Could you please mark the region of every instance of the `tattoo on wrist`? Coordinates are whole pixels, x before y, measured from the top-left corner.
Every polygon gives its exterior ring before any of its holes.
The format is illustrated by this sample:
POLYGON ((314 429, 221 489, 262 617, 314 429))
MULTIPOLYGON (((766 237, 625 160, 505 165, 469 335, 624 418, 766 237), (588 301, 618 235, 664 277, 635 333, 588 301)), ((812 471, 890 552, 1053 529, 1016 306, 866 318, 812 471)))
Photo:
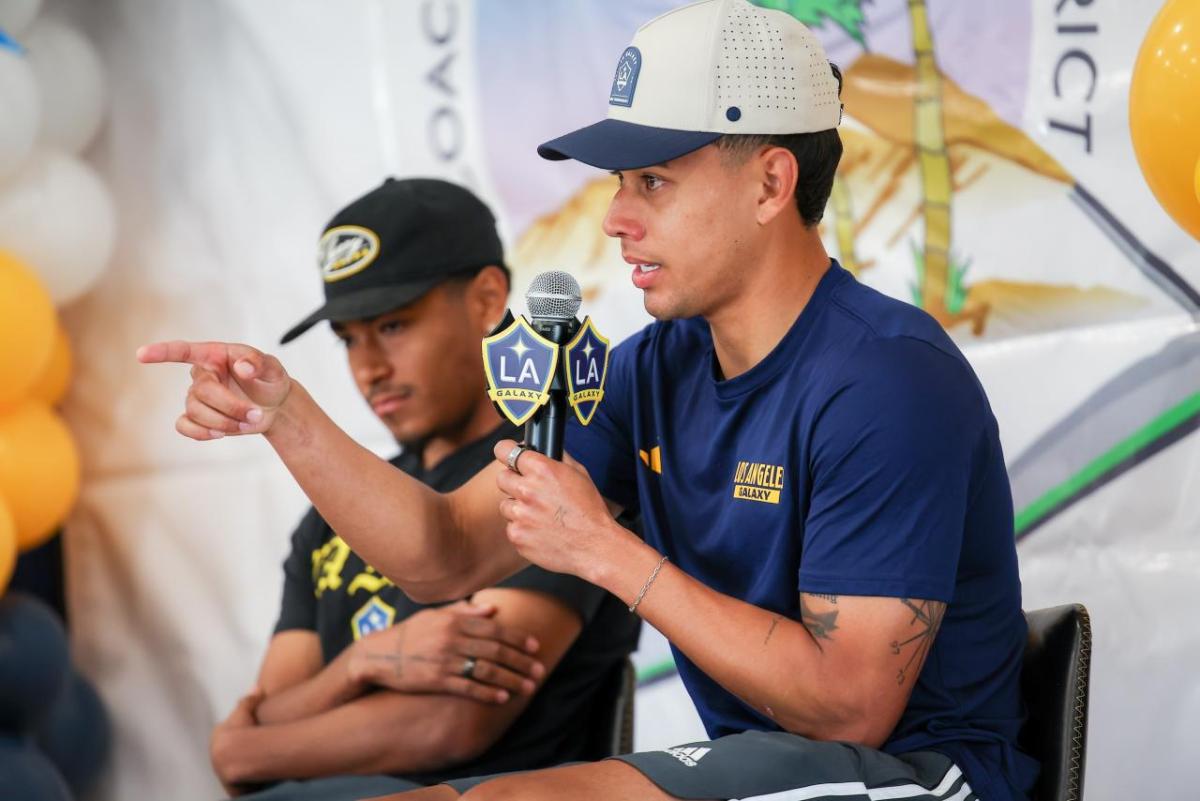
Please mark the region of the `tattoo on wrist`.
POLYGON ((408 629, 401 627, 397 633, 397 638, 394 656, 396 657, 392 664, 393 675, 398 679, 402 677, 403 673, 403 660, 404 652, 403 650, 405 639, 408 629))
POLYGON ((438 663, 442 660, 432 658, 419 654, 406 654, 404 650, 406 629, 400 626, 394 648, 383 652, 367 650, 363 657, 368 663, 384 663, 389 667, 393 677, 397 679, 403 678, 406 663, 438 663))
POLYGON ((912 612, 912 616, 909 625, 915 631, 911 636, 903 640, 893 640, 890 645, 893 654, 899 655, 907 648, 912 647, 906 662, 897 672, 897 685, 903 685, 910 674, 918 674, 933 643, 945 612, 945 604, 940 602, 903 598, 899 601, 912 612))
POLYGON ((407 655, 400 653, 368 653, 365 658, 372 661, 386 662, 391 666, 394 676, 398 678, 402 676, 405 662, 440 664, 442 660, 419 655, 407 655))
POLYGON ((800 602, 801 622, 812 638, 818 649, 824 651, 820 640, 832 640, 831 633, 839 628, 836 623, 839 613, 837 609, 821 612, 814 611, 806 601, 806 593, 801 593, 800 602))

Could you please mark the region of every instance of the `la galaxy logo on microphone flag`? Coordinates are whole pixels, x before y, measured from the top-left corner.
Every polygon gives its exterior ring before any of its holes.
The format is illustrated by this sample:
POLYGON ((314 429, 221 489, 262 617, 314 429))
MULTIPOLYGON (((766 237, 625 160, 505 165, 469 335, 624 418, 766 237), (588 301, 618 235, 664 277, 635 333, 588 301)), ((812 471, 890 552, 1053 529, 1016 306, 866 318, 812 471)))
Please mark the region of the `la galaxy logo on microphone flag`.
POLYGON ((564 348, 567 371, 566 381, 568 390, 568 400, 582 424, 588 425, 603 397, 603 391, 608 365, 610 342, 596 330, 591 318, 587 316, 574 338, 564 348))
POLYGON ((530 419, 538 409, 550 399, 549 391, 558 367, 559 347, 537 333, 524 317, 519 316, 508 326, 498 333, 485 338, 482 343, 484 367, 489 388, 488 395, 502 413, 513 425, 520 426, 530 419))

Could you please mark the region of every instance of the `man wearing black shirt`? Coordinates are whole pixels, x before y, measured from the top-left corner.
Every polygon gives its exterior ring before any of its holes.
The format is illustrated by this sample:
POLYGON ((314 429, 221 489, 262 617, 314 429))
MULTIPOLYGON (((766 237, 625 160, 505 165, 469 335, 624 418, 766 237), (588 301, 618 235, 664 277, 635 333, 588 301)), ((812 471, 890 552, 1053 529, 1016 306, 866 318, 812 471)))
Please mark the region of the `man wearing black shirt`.
MULTIPOLYGON (((255 688, 212 733, 212 759, 218 777, 235 794, 280 781, 252 796, 259 801, 309 798, 350 799, 392 792, 466 776, 542 767, 596 755, 586 751, 596 692, 636 645, 637 623, 616 599, 584 581, 532 567, 459 603, 441 606, 418 605, 350 550, 315 510, 310 510, 292 537, 279 619, 255 688)), ((494 443, 520 434, 497 416, 485 392, 479 341, 504 314, 509 286, 493 218, 486 206, 468 191, 441 180, 389 180, 333 217, 320 241, 319 259, 327 303, 283 336, 287 342, 326 319, 344 344, 356 385, 404 450, 391 463, 437 491, 452 491, 493 461, 494 443)), ((370 503, 371 488, 362 487, 363 503, 370 503)))

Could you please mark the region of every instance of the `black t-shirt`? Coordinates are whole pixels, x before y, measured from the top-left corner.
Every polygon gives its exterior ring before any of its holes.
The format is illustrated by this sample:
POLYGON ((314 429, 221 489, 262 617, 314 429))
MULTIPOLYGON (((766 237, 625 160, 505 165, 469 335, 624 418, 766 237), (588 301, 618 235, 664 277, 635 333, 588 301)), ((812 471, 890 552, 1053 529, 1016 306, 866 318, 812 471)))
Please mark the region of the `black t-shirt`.
MULTIPOLYGON (((585 752, 590 731, 599 724, 594 696, 605 678, 636 648, 641 622, 612 595, 578 578, 529 567, 496 586, 545 592, 573 609, 583 621, 581 633, 519 718, 489 751, 467 764, 409 778, 427 784, 460 777, 543 767, 590 756, 585 752)), ((429 606, 416 603, 354 553, 312 508, 292 535, 291 551, 284 564, 285 577, 281 610, 274 632, 299 629, 316 632, 327 664, 356 639, 401 621, 429 606)), ((462 485, 492 461, 494 443, 505 438, 520 439, 521 431, 504 424, 487 436, 456 451, 430 470, 423 470, 419 452, 408 450, 390 461, 395 466, 434 489, 445 493, 462 485)))

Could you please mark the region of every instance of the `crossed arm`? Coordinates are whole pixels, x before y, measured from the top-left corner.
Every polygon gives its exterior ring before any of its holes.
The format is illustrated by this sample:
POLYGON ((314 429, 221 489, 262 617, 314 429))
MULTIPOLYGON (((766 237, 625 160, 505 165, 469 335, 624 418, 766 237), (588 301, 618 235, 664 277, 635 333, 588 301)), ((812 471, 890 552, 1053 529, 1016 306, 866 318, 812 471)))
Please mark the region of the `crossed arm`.
MULTIPOLYGON (((613 521, 611 509, 582 469, 528 452, 520 457, 520 475, 507 470, 501 462, 514 444, 504 441, 495 448, 498 462, 450 495, 438 495, 353 443, 285 373, 277 360, 245 346, 179 343, 152 345, 138 353, 143 362, 180 361, 194 365, 185 413, 176 424, 180 432, 199 441, 237 433, 263 433, 323 516, 359 554, 420 602, 460 597, 509 575, 530 561, 549 570, 576 575, 632 603, 661 556, 613 521), (397 518, 407 521, 410 535, 401 539, 387 536, 397 518), (379 503, 357 503, 367 493, 379 503)), ((843 739, 877 746, 887 738, 902 713, 940 622, 944 605, 929 600, 842 596, 836 600, 803 594, 800 620, 789 619, 717 592, 668 563, 638 610, 712 679, 789 731, 819 739, 843 739)))
MULTIPOLYGON (((240 706, 214 732, 211 747, 213 765, 221 781, 229 787, 283 779, 299 779, 344 774, 426 772, 464 763, 481 755, 496 742, 526 708, 536 690, 528 676, 544 677, 555 667, 581 630, 579 615, 557 600, 535 591, 497 588, 477 592, 474 603, 495 607, 494 621, 512 634, 513 645, 481 637, 453 646, 454 654, 464 649, 479 653, 480 677, 487 683, 473 682, 456 675, 457 657, 448 657, 454 664, 444 665, 439 653, 452 651, 450 642, 431 651, 436 635, 420 645, 403 635, 401 622, 391 638, 369 635, 324 666, 316 633, 305 631, 283 631, 272 640, 258 679, 262 696, 240 706), (523 655, 517 644, 533 638, 538 660, 523 655), (507 670, 507 663, 526 673, 507 670)), ((427 610, 440 615, 454 614, 440 610, 427 610)))

